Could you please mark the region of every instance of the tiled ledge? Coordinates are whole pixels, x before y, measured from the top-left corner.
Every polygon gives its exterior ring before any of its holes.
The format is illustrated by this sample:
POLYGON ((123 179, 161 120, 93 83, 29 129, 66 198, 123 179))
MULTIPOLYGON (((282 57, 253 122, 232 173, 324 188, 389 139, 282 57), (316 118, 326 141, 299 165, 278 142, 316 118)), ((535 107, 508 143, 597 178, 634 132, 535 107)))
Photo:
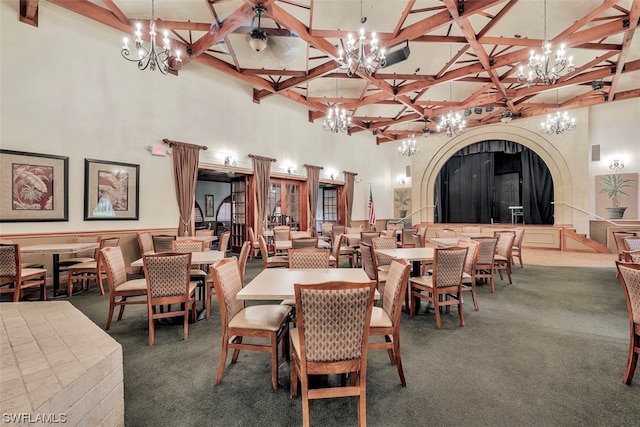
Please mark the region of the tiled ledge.
POLYGON ((63 422, 67 425, 124 426, 124 402, 122 350, 118 343, 68 302, 64 301, 0 303, 0 411, 3 423, 14 424, 45 420, 44 424, 57 424, 63 422))

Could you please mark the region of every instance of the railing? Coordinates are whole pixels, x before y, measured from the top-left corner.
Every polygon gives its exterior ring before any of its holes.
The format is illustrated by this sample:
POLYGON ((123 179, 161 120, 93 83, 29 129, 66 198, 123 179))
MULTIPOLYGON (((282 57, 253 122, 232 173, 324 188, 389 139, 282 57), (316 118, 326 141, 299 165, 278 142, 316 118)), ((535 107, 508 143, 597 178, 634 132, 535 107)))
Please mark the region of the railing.
POLYGON ((389 223, 394 224, 398 224, 402 222, 406 219, 409 218, 415 214, 427 208, 435 208, 435 205, 428 205, 430 206, 425 206, 419 209, 414 211, 402 218, 394 222, 390 221, 389 223))
POLYGON ((579 211, 588 215, 596 218, 600 220, 602 220, 615 226, 623 226, 606 218, 605 218, 593 213, 587 211, 578 207, 565 202, 551 202, 552 205, 559 204, 565 205, 571 208, 579 211))

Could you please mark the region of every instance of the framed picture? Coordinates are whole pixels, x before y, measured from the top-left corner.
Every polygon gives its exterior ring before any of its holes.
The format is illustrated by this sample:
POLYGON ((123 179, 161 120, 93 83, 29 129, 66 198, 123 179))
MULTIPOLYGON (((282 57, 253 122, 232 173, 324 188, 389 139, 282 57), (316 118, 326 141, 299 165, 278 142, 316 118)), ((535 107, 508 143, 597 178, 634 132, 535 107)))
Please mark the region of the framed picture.
POLYGON ((412 206, 411 193, 411 188, 397 188, 393 190, 394 204, 394 218, 399 219, 404 219, 408 213, 411 213, 412 206))
POLYGON ((205 195, 205 216, 208 217, 213 217, 215 216, 214 207, 214 195, 205 195))
POLYGON ((68 221, 68 157, 6 150, 0 150, 0 182, 4 183, 0 188, 0 222, 68 221))
POLYGON ((139 165, 90 159, 85 159, 84 220, 139 220, 139 165))

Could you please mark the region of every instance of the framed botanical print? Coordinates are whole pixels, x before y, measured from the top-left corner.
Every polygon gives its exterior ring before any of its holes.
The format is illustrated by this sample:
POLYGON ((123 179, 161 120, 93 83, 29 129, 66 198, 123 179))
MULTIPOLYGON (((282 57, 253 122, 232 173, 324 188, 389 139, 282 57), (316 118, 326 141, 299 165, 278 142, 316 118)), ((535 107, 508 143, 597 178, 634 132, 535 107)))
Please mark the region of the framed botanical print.
POLYGON ((215 216, 214 205, 214 195, 205 195, 205 216, 208 217, 213 217, 215 216))
POLYGON ((0 222, 19 222, 68 221, 68 157, 54 155, 22 152, 9 150, 0 150, 0 180, 3 184, 0 188, 0 222))
POLYGON ((89 159, 85 160, 84 220, 139 220, 139 165, 108 161, 89 159))

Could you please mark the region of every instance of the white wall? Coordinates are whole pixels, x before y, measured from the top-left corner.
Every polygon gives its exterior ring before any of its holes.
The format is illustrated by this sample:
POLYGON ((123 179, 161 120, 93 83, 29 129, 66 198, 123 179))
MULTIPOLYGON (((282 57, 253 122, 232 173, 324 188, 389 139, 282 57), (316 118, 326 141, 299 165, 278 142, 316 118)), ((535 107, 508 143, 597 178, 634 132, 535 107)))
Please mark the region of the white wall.
MULTIPOLYGON (((13 150, 70 156, 69 221, 52 223, 0 223, 0 233, 177 226, 178 217, 170 158, 151 156, 145 146, 159 144, 165 138, 209 146, 201 155, 202 163, 221 164, 225 154, 234 153, 241 167, 252 168, 247 154, 267 155, 278 159, 272 170, 282 173, 286 161, 294 162, 301 174, 305 163, 322 166, 340 172, 344 170, 358 172, 361 182, 355 185, 353 220, 366 220, 370 182, 379 220, 393 216, 393 188, 403 186, 396 183, 397 175, 404 175, 406 165, 411 164, 413 193, 413 210, 420 208, 416 172, 428 162, 428 154, 456 142, 436 137, 418 139, 423 151, 420 156, 409 159, 397 156, 397 143, 386 143, 376 147, 372 133, 359 133, 352 136, 330 134, 321 130, 321 122, 309 123, 306 110, 293 102, 274 96, 254 105, 251 87, 196 63, 188 64, 177 76, 163 76, 158 72, 142 71, 120 57, 121 33, 99 25, 47 2, 39 2, 39 28, 18 22, 18 1, 0 1, 0 147, 13 150), (83 221, 83 171, 85 157, 140 164, 140 221, 83 221)), ((636 99, 577 111, 580 128, 571 136, 548 138, 551 143, 558 144, 574 182, 573 201, 594 211, 594 175, 606 173, 609 155, 625 154, 625 172, 638 172, 640 168, 639 120, 640 100, 636 99), (589 161, 589 145, 601 144, 603 161, 597 164, 589 161)))

